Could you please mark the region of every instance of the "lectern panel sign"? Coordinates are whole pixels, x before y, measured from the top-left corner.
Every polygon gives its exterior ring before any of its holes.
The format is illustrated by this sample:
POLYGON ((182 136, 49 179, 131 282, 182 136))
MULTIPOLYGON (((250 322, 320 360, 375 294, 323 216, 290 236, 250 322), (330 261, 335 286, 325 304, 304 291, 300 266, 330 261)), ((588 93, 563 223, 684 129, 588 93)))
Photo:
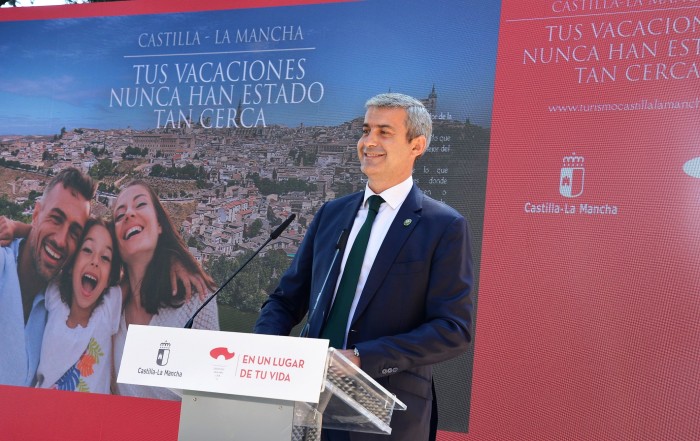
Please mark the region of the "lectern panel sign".
POLYGON ((131 325, 129 329, 123 358, 117 382, 170 388, 295 401, 318 402, 323 380, 328 346, 328 340, 306 339, 227 332, 131 325))

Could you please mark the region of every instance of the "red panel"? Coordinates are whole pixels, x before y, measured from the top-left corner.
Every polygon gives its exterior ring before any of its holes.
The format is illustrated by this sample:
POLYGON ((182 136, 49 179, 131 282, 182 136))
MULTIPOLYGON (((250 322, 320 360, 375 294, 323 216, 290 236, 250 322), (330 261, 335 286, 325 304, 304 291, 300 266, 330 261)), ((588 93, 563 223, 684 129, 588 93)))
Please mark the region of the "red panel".
POLYGON ((700 306, 700 221, 700 181, 683 173, 683 163, 699 155, 697 98, 700 86, 690 67, 698 59, 694 49, 686 56, 670 50, 686 33, 665 32, 667 18, 681 30, 687 18, 697 16, 696 6, 671 8, 662 2, 602 1, 503 2, 489 167, 477 325, 470 434, 468 440, 556 439, 627 440, 700 439, 697 411, 699 402, 700 306), (690 102, 689 108, 662 110, 645 108, 654 102, 690 102), (692 75, 687 79, 672 79, 668 68, 679 60, 692 75), (564 192, 560 179, 566 170, 576 187, 564 192), (553 12, 553 5, 578 5, 578 11, 553 12), (652 73, 646 79, 639 77, 646 68, 652 73), (665 67, 668 79, 655 73, 665 67))
POLYGON ((107 395, 5 386, 0 386, 0 432, 2 439, 13 440, 129 441, 169 441, 177 439, 179 423, 180 403, 178 402, 107 395))

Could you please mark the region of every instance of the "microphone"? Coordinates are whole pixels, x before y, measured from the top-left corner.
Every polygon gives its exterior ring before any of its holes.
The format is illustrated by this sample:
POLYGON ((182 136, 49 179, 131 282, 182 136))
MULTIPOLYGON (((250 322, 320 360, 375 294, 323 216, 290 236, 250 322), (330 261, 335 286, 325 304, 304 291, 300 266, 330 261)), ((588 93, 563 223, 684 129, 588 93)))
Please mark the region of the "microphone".
POLYGON ((224 289, 242 269, 246 267, 251 260, 271 241, 279 237, 284 230, 289 226, 296 216, 295 214, 291 214, 283 223, 272 232, 267 240, 236 270, 234 274, 219 287, 194 313, 184 326, 185 329, 191 329, 193 325, 194 320, 201 310, 224 289))
POLYGON ((295 214, 291 214, 287 219, 270 234, 270 237, 268 241, 263 246, 265 245, 271 240, 277 239, 281 234, 291 223, 295 218, 296 216, 295 214))
POLYGON ((336 249, 328 271, 314 303, 313 308, 311 308, 305 325, 300 334, 300 337, 304 337, 308 336, 311 321, 314 316, 318 306, 318 304, 323 293, 338 256, 343 253, 347 243, 349 235, 349 230, 345 229, 341 231, 341 233, 336 244, 336 249))

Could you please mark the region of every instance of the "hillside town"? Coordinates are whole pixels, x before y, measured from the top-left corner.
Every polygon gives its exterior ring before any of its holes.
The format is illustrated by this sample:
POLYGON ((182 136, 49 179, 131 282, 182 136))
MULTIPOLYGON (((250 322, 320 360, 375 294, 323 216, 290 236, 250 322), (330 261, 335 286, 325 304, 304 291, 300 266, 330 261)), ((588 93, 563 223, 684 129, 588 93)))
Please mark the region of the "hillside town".
MULTIPOLYGON (((365 187, 356 150, 356 143, 362 129, 363 117, 359 117, 336 126, 288 127, 273 125, 265 127, 211 129, 185 120, 176 128, 139 131, 130 128, 107 130, 83 128, 70 130, 62 129, 54 136, 22 136, 0 135, 0 179, 5 182, 0 191, 7 202, 25 206, 25 216, 32 212, 31 198, 40 195, 49 176, 66 167, 73 166, 91 174, 100 183, 93 213, 108 216, 110 204, 122 185, 134 178, 146 179, 156 190, 178 225, 193 254, 202 263, 221 256, 233 258, 254 250, 269 237, 269 232, 293 212, 298 218, 281 237, 264 250, 284 250, 289 257, 294 254, 314 214, 324 202, 365 187)), ((434 116, 435 133, 441 130, 465 132, 479 128, 437 112, 437 95, 434 89, 424 102, 434 116)))
POLYGON ((362 186, 355 145, 362 121, 358 120, 337 127, 287 128, 276 126, 253 129, 204 129, 200 127, 142 132, 129 129, 102 130, 82 129, 65 132, 56 138, 27 136, 1 138, 0 143, 0 161, 11 166, 28 168, 13 180, 7 180, 3 192, 9 201, 20 204, 26 201, 30 192, 41 193, 47 177, 66 167, 73 166, 89 173, 99 180, 97 211, 105 211, 98 206, 108 207, 120 185, 134 178, 146 178, 157 190, 161 198, 176 219, 185 238, 196 237, 201 245, 192 250, 202 263, 212 256, 224 255, 232 257, 248 249, 255 249, 266 237, 268 232, 292 213, 296 213, 299 221, 269 248, 282 248, 293 254, 308 222, 319 205, 342 191, 346 193, 362 186), (186 167, 197 171, 190 179, 151 176, 154 170, 182 169, 186 167), (284 182, 308 183, 302 191, 285 190, 284 182), (279 189, 269 188, 263 193, 252 178, 259 182, 274 182, 279 189), (116 165, 105 174, 92 173, 105 162, 116 165), (254 222, 260 234, 251 235, 247 230, 254 222), (128 154, 126 149, 144 152, 143 156, 128 154))

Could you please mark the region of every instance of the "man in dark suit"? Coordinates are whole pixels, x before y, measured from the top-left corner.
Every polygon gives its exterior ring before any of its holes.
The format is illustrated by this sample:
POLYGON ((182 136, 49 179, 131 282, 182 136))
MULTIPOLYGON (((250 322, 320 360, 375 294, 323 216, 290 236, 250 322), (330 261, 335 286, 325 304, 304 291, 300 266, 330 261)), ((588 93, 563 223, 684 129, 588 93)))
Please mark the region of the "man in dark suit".
POLYGON ((470 293, 473 285, 472 263, 467 221, 456 210, 427 196, 413 183, 412 172, 415 160, 426 151, 432 132, 431 117, 421 102, 405 95, 390 93, 376 96, 367 101, 362 135, 356 145, 362 171, 368 178, 366 190, 325 203, 316 214, 294 260, 277 287, 263 306, 255 327, 257 333, 285 335, 309 313, 309 337, 329 338, 332 345, 407 405, 407 411, 393 412, 391 436, 331 431, 324 431, 324 440, 377 440, 426 441, 429 437, 432 403, 432 365, 464 353, 472 339, 473 306, 470 293), (360 259, 359 275, 353 279, 346 309, 340 310, 345 274, 350 272, 354 244, 368 215, 373 218, 367 246, 360 259), (342 261, 330 269, 336 242, 343 229, 350 232, 342 261), (341 315, 340 338, 329 337, 337 315, 341 315), (368 207, 368 199, 377 199, 373 195, 381 196, 379 209, 368 207), (329 281, 321 293, 329 269, 329 281))

